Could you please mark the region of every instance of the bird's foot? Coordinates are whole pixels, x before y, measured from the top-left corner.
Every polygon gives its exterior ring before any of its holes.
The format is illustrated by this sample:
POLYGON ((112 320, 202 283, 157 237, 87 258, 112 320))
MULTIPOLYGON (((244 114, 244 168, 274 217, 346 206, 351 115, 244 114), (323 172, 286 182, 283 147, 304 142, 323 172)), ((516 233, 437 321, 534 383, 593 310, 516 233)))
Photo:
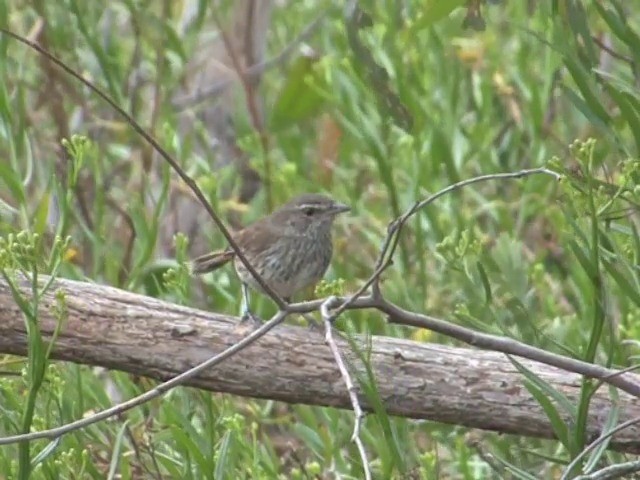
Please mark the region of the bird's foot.
POLYGON ((323 324, 319 322, 309 314, 303 314, 302 317, 306 320, 307 326, 308 329, 313 332, 323 333, 324 331, 323 324))
POLYGON ((246 310, 248 311, 243 312, 240 322, 241 324, 245 324, 245 325, 249 322, 253 323, 256 327, 260 327, 263 323, 262 319, 250 311, 246 310))

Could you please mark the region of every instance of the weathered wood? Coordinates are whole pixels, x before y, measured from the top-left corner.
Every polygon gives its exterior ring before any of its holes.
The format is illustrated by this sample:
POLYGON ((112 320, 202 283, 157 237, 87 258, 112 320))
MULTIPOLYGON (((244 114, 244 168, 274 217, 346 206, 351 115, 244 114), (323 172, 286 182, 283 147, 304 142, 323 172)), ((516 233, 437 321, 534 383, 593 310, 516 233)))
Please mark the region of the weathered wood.
MULTIPOLYGON (((109 287, 59 279, 42 299, 40 323, 44 337, 49 338, 57 322, 51 312, 55 289, 65 290, 68 309, 68 318, 57 340, 53 355, 56 359, 106 367, 162 380, 170 378, 220 352, 242 337, 236 327, 236 318, 180 306, 109 287)), ((553 434, 549 423, 541 409, 523 385, 523 378, 503 354, 376 336, 369 343, 362 341, 363 348, 370 348, 369 356, 380 394, 390 414, 522 435, 551 438, 553 434)), ((189 381, 187 385, 218 392, 304 404, 350 408, 347 391, 322 334, 307 328, 281 325, 238 354, 189 381)), ((26 333, 22 316, 6 283, 0 279, 0 352, 25 356, 27 349, 26 333)), ((579 396, 580 376, 523 359, 522 363, 573 400, 579 396)), ((602 387, 592 403, 590 434, 597 436, 612 406, 607 387, 602 387)), ((627 452, 640 452, 640 427, 634 425, 615 437, 612 447, 627 452)), ((623 392, 619 392, 620 422, 640 416, 640 401, 623 392)), ((338 338, 339 347, 351 361, 352 368, 363 369, 346 343, 338 338)))

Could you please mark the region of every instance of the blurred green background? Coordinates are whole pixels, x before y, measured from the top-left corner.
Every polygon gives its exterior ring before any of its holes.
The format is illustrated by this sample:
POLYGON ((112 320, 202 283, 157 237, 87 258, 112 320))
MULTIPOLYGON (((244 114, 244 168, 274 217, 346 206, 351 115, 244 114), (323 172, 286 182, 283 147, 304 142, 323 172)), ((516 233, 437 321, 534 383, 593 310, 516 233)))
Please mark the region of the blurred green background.
MULTIPOLYGON (((389 222, 416 201, 452 183, 479 175, 546 166, 566 175, 560 183, 547 176, 482 183, 445 197, 417 214, 406 227, 393 267, 384 274, 384 295, 401 306, 585 360, 621 367, 632 366, 637 359, 640 307, 637 162, 640 148, 640 10, 625 1, 367 1, 337 5, 329 1, 238 2, 118 0, 108 2, 0 0, 0 25, 33 40, 96 84, 160 141, 198 183, 220 215, 234 227, 248 224, 299 192, 324 191, 354 208, 335 225, 335 255, 324 290, 352 292, 370 275, 389 222)), ((175 174, 122 118, 99 98, 38 54, 4 35, 0 39, 0 269, 16 267, 101 283, 193 306, 235 314, 239 307, 239 285, 231 268, 199 279, 187 278, 185 260, 225 245, 223 237, 175 174)), ((0 478, 256 478, 362 478, 362 466, 351 437, 353 412, 246 399, 178 387, 161 399, 116 419, 64 436, 58 443, 0 447, 0 478)), ((566 425, 553 416, 561 406, 547 405, 559 442, 482 432, 480 444, 470 441, 467 428, 369 415, 362 432, 375 478, 557 478, 588 441, 584 434, 585 414, 595 383, 585 381, 581 400, 566 425)), ((0 355, 0 434, 58 426, 113 404, 113 388, 125 399, 152 387, 153 382, 117 372, 97 373, 88 367, 0 355), (40 386, 32 366, 44 368, 44 382, 40 386)), ((451 342, 427 331, 390 326, 373 310, 344 313, 336 326, 347 332, 408 337, 418 341, 451 342)), ((601 451, 578 467, 585 469, 624 461, 624 455, 601 451)), ((275 310, 268 300, 255 295, 254 310, 265 318, 275 310)))

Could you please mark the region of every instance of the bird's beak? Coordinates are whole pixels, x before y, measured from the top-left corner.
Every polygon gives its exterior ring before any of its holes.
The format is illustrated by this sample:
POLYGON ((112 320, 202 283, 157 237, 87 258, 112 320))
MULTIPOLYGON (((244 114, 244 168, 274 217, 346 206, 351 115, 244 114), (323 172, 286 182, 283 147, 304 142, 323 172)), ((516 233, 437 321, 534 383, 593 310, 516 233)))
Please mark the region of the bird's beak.
POLYGON ((337 202, 335 202, 332 208, 332 213, 337 214, 347 212, 351 210, 351 207, 345 204, 337 202))

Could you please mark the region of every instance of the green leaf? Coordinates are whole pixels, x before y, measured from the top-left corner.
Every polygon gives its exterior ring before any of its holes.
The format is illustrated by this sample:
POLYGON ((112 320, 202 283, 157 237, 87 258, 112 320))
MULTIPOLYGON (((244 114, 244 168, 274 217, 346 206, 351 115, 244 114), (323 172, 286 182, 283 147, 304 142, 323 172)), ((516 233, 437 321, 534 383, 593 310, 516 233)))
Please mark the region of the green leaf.
POLYGON ((316 116, 325 103, 324 97, 312 85, 325 83, 316 68, 319 59, 308 55, 302 55, 295 60, 288 74, 286 81, 279 94, 273 106, 270 121, 270 125, 273 130, 279 130, 316 116))
POLYGON ((167 49, 176 52, 182 61, 186 63, 189 59, 187 54, 184 48, 184 43, 180 35, 173 27, 169 22, 163 22, 162 27, 166 36, 166 43, 167 49))
POLYGON ((622 13, 622 9, 614 2, 612 2, 617 11, 618 15, 614 14, 610 9, 600 2, 592 2, 592 4, 596 9, 600 15, 605 21, 611 30, 613 34, 617 36, 620 40, 629 46, 631 52, 637 55, 640 50, 640 38, 628 25, 625 18, 622 13))
POLYGON ((633 104, 625 94, 621 92, 611 85, 603 82, 603 87, 619 107, 622 118, 626 121, 633 136, 636 146, 636 153, 640 153, 640 112, 635 109, 633 104))
POLYGON ((36 208, 35 212, 33 216, 33 231, 38 234, 42 235, 46 231, 47 227, 47 223, 49 208, 51 201, 51 195, 49 190, 46 190, 43 194, 36 208))
POLYGON ((214 479, 221 479, 228 478, 228 474, 233 470, 229 468, 229 454, 232 440, 232 436, 233 432, 231 430, 227 430, 224 435, 218 450, 218 455, 214 475, 214 479))
POLYGON ((581 266, 590 278, 593 278, 597 273, 597 267, 594 266, 589 257, 589 256, 584 253, 581 247, 578 243, 574 241, 570 241, 569 245, 570 245, 571 250, 581 266))
POLYGON ((567 413, 570 418, 575 418, 575 408, 566 396, 561 392, 553 387, 547 382, 509 355, 508 358, 516 368, 525 378, 525 386, 543 409, 549 420, 556 436, 561 443, 570 451, 572 450, 570 440, 569 429, 558 410, 553 404, 552 399, 567 413))
POLYGON ((201 472, 211 472, 214 468, 212 464, 213 460, 209 452, 204 452, 199 443, 201 437, 190 422, 188 418, 184 417, 182 413, 172 412, 168 408, 166 422, 171 425, 170 432, 171 438, 177 448, 188 454, 196 463, 201 472))
POLYGON ((24 194, 24 188, 18 176, 18 172, 13 170, 8 162, 0 161, 0 181, 3 181, 10 191, 18 205, 24 205, 26 201, 24 194))
POLYGON ((121 458, 121 451, 123 444, 123 439, 128 427, 128 421, 125 421, 119 430, 113 447, 108 475, 106 479, 111 480, 117 477, 118 469, 119 462, 121 458))
POLYGON ((588 16, 583 6, 580 2, 569 1, 567 4, 567 11, 566 18, 571 28, 575 34, 577 43, 583 47, 578 52, 582 51, 586 53, 588 57, 589 65, 592 66, 597 64, 598 60, 594 43, 591 37, 590 27, 587 23, 588 16))
POLYGON ((614 14, 611 10, 600 4, 600 2, 593 2, 593 5, 612 32, 615 35, 621 40, 626 43, 627 39, 626 25, 624 23, 620 18, 614 14))
POLYGON ((640 307, 640 291, 637 285, 632 285, 630 281, 625 276, 625 275, 618 270, 613 263, 603 258, 602 262, 605 268, 628 299, 634 302, 636 305, 640 307))
MULTIPOLYGON (((610 387, 609 390, 611 397, 611 407, 605 423, 602 428, 600 435, 605 436, 615 428, 618 423, 620 410, 618 405, 619 397, 617 389, 610 387)), ((584 473, 588 474, 600 463, 608 448, 613 436, 611 434, 590 453, 589 457, 584 466, 584 473)))
POLYGON ((394 466, 403 472, 405 461, 402 454, 403 450, 397 441, 394 427, 385 408, 384 403, 379 393, 376 383, 376 379, 372 369, 370 361, 367 357, 367 353, 351 336, 347 336, 347 340, 353 352, 355 352, 365 368, 365 375, 358 375, 358 383, 367 401, 374 411, 383 433, 383 440, 386 444, 387 448, 381 448, 385 453, 389 453, 389 461, 385 463, 386 473, 390 475, 394 466))
POLYGON ((440 0, 425 0, 421 11, 418 13, 417 18, 410 27, 407 33, 408 38, 419 31, 429 27, 448 16, 455 10, 465 5, 467 0, 450 0, 446 1, 440 0))
POLYGON ((40 463, 47 459, 48 457, 52 455, 59 445, 63 437, 57 437, 53 440, 34 457, 31 464, 32 468, 36 467, 40 463))
POLYGON ((493 453, 493 458, 499 463, 516 478, 520 480, 538 480, 540 476, 535 476, 516 466, 497 455, 493 453))
POLYGON ((432 151, 434 158, 438 158, 444 165, 447 172, 449 181, 453 183, 458 182, 461 180, 452 152, 453 148, 451 144, 451 135, 447 134, 440 126, 434 124, 433 129, 432 151))
POLYGON ((485 302, 489 305, 492 301, 492 292, 490 283, 488 277, 484 268, 480 261, 476 261, 476 265, 485 293, 485 302))
MULTIPOLYGON (((302 423, 295 423, 292 427, 292 429, 295 433, 297 437, 299 437, 303 440, 305 444, 316 456, 321 457, 323 450, 323 441, 317 431, 302 423)), ((311 421, 315 421, 315 417, 311 416, 311 421)))
POLYGON ((591 75, 586 71, 584 67, 580 64, 571 56, 565 55, 563 59, 566 67, 583 97, 585 103, 589 109, 600 121, 606 125, 611 119, 605 108, 599 99, 601 95, 597 92, 591 75))

